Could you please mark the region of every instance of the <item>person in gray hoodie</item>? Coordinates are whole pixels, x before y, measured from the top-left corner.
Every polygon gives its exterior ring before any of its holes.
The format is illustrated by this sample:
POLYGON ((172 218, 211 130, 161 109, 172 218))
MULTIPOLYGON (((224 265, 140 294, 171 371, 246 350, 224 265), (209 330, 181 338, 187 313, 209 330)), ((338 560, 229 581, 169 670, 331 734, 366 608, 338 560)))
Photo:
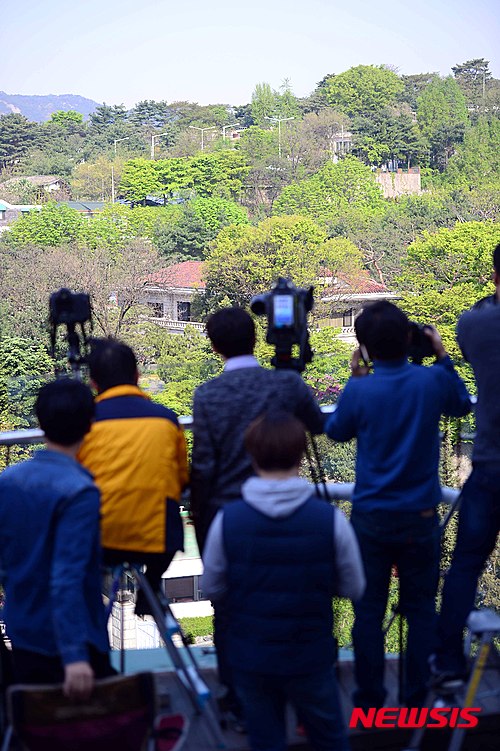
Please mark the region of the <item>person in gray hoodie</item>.
POLYGON ((293 703, 305 727, 311 746, 319 751, 345 751, 348 747, 334 673, 335 645, 332 633, 333 624, 332 597, 337 596, 359 599, 363 593, 365 581, 359 550, 354 533, 342 512, 317 497, 313 486, 299 475, 299 467, 306 448, 306 436, 303 424, 294 416, 284 412, 264 414, 253 422, 245 433, 245 446, 253 461, 257 476, 249 479, 242 485, 242 498, 224 507, 216 516, 209 531, 203 557, 204 567, 203 592, 215 602, 224 601, 229 615, 227 650, 236 688, 244 709, 252 751, 283 751, 286 747, 285 707, 287 702, 293 703))

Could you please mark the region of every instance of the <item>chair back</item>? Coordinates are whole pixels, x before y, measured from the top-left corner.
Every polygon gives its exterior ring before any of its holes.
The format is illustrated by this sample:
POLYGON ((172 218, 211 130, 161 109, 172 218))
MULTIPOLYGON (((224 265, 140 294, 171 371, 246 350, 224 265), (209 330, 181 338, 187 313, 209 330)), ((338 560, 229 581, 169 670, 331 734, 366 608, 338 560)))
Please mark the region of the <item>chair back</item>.
POLYGON ((9 688, 7 699, 7 715, 15 735, 26 751, 107 751, 114 749, 121 751, 145 751, 153 727, 157 706, 153 674, 145 672, 129 676, 118 676, 97 681, 89 701, 77 703, 71 701, 64 696, 61 686, 14 685, 9 688))

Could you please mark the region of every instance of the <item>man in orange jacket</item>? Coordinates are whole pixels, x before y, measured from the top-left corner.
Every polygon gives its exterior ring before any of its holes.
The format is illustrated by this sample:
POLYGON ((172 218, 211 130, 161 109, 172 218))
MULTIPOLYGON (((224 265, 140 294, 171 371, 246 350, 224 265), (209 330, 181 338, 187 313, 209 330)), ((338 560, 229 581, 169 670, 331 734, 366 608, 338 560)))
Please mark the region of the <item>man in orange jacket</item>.
MULTIPOLYGON (((91 381, 97 390, 95 420, 79 453, 79 460, 92 473, 101 492, 101 529, 105 563, 113 565, 128 561, 147 565, 146 576, 154 591, 160 590, 162 573, 167 569, 177 550, 183 550, 183 532, 179 509, 181 491, 188 481, 187 456, 184 434, 173 411, 153 402, 138 386, 137 361, 131 348, 113 339, 95 339, 88 360, 91 381)), ((143 601, 135 607, 138 615, 148 612, 143 601)))

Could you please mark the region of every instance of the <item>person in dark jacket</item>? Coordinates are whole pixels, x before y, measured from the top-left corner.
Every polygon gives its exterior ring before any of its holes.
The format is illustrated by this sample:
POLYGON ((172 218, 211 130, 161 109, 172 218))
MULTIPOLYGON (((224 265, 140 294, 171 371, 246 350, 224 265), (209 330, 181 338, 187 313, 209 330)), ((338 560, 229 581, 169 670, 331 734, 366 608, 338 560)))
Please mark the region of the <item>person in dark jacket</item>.
POLYGON ((437 360, 430 368, 411 364, 407 360, 410 331, 408 319, 402 311, 388 301, 381 301, 366 308, 355 321, 356 335, 367 360, 373 360, 373 374, 359 368, 360 350, 353 355, 353 375, 343 391, 336 410, 327 421, 326 434, 337 441, 357 440, 356 479, 351 520, 358 538, 367 578, 366 593, 356 606, 353 633, 357 689, 353 698, 355 705, 365 709, 383 706, 386 695, 384 684, 384 641, 382 623, 386 610, 392 566, 397 566, 400 588, 400 605, 409 627, 403 700, 410 707, 421 706, 426 697, 429 672, 427 661, 435 646, 436 630, 435 600, 439 574, 440 542, 436 507, 441 499, 438 471, 439 453, 439 422, 442 415, 463 416, 471 410, 470 400, 464 384, 457 374, 436 330, 429 327, 428 334, 437 360))
MULTIPOLYGON (((249 424, 261 414, 271 408, 283 410, 298 417, 310 432, 317 434, 323 431, 323 415, 310 390, 295 371, 263 369, 253 355, 256 337, 254 322, 243 308, 230 307, 219 310, 208 319, 206 329, 213 348, 225 361, 224 370, 220 376, 198 387, 194 395, 193 416, 193 444, 191 474, 191 514, 194 522, 199 550, 202 555, 209 526, 218 510, 240 497, 242 484, 254 474, 251 459, 244 445, 244 433, 249 424)), ((219 601, 214 608, 214 639, 217 651, 219 679, 226 692, 222 707, 235 716, 237 726, 240 709, 232 687, 231 672, 225 656, 225 633, 227 621, 223 602, 219 601)))
POLYGON ((457 338, 464 357, 472 365, 477 385, 478 397, 475 409, 476 429, 472 460, 472 471, 463 488, 460 508, 457 541, 450 569, 445 580, 438 632, 439 639, 437 652, 432 666, 438 683, 465 678, 466 666, 462 641, 464 627, 468 616, 474 605, 478 578, 495 546, 500 528, 500 410, 499 387, 500 359, 500 243, 493 252, 495 294, 483 299, 460 317, 457 327, 457 338))
POLYGON ((203 591, 214 601, 225 599, 229 617, 227 640, 228 659, 232 668, 236 689, 243 703, 252 751, 283 751, 286 747, 285 707, 288 701, 295 705, 313 749, 325 751, 343 751, 348 748, 334 673, 335 646, 333 636, 332 598, 336 595, 357 599, 361 596, 364 586, 364 575, 354 532, 341 512, 315 496, 313 487, 298 475, 306 444, 305 428, 298 419, 287 413, 267 413, 253 422, 245 433, 245 444, 258 475, 243 483, 241 499, 225 506, 217 515, 208 534, 204 555, 203 591))
POLYGON ((33 458, 8 468, 0 476, 0 564, 6 596, 4 614, 8 635, 12 644, 14 679, 17 683, 64 683, 64 693, 72 699, 86 698, 91 692, 94 679, 115 674, 109 663, 109 646, 104 605, 101 594, 101 555, 99 525, 99 492, 90 475, 75 459, 84 436, 89 431, 94 412, 92 392, 79 381, 66 379, 50 383, 41 388, 36 403, 36 412, 40 426, 45 433, 46 450, 37 451, 33 458))

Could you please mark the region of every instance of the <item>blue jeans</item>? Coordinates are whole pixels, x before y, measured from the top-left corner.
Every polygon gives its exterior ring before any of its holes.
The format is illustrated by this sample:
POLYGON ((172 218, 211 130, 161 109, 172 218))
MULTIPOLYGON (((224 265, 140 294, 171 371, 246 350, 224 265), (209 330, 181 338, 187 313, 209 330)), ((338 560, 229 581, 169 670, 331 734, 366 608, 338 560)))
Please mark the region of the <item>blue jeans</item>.
POLYGON ((442 670, 460 673, 464 672, 466 667, 462 643, 463 631, 468 615, 474 607, 477 583, 488 557, 494 549, 500 526, 500 473, 491 473, 475 466, 463 488, 456 545, 451 566, 445 581, 438 631, 437 667, 442 670))
POLYGON ((270 675, 238 670, 234 670, 234 677, 237 690, 243 704, 252 751, 285 751, 287 747, 285 712, 287 701, 294 706, 304 726, 312 749, 316 751, 348 751, 349 747, 342 714, 334 671, 333 667, 324 671, 303 675, 270 675))
POLYGON ((365 512, 353 509, 351 520, 358 539, 367 581, 366 590, 361 600, 354 605, 355 617, 353 636, 357 690, 353 695, 354 706, 364 707, 382 707, 387 693, 384 684, 384 640, 382 625, 386 610, 392 565, 397 565, 400 588, 400 608, 407 621, 408 633, 405 666, 404 695, 399 698, 409 706, 421 706, 426 696, 426 684, 429 676, 428 657, 435 649, 436 627, 435 600, 439 574, 440 545, 438 520, 435 512, 401 512, 379 511, 365 512))

